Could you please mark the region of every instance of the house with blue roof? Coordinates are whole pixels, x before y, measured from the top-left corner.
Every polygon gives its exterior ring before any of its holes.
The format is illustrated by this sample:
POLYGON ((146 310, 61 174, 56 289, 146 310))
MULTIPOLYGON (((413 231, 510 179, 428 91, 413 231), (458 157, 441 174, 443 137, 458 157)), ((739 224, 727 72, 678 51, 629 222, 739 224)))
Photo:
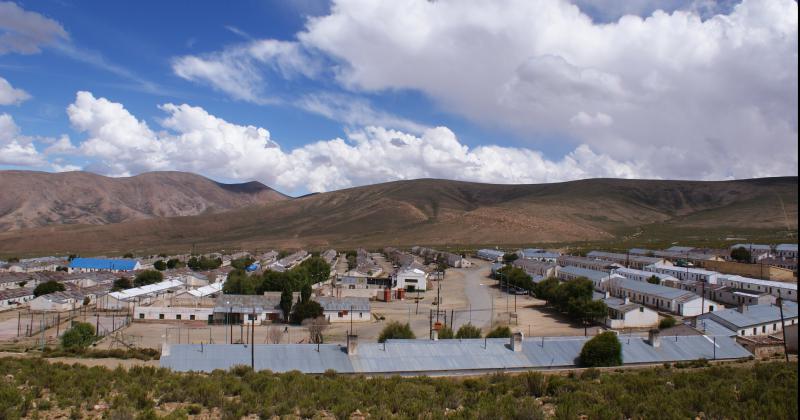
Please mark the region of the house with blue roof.
POLYGON ((138 260, 130 259, 118 259, 96 258, 75 258, 69 262, 68 273, 78 272, 81 273, 102 271, 117 272, 123 272, 139 270, 141 269, 141 265, 138 260))

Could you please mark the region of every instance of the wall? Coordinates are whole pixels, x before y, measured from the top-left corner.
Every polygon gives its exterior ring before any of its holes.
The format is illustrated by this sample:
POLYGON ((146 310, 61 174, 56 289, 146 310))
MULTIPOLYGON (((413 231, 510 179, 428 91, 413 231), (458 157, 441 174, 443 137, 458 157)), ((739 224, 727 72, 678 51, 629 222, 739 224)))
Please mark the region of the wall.
POLYGON ((793 271, 783 268, 758 264, 748 264, 729 261, 697 261, 698 265, 708 270, 717 271, 721 273, 740 275, 746 277, 765 279, 790 282, 797 280, 793 271))
MULTIPOLYGON (((339 316, 340 313, 337 311, 325 311, 324 315, 329 322, 334 323, 345 323, 351 321, 351 317, 350 312, 346 315, 339 316)), ((371 313, 368 311, 352 311, 352 322, 367 322, 371 320, 371 313)))
POLYGON ((187 321, 191 320, 191 316, 195 315, 195 320, 207 322, 209 315, 213 315, 213 308, 170 307, 158 306, 136 306, 134 313, 134 321, 149 320, 176 321, 176 316, 180 315, 182 321, 187 321), (159 318, 161 314, 165 315, 163 319, 159 318))

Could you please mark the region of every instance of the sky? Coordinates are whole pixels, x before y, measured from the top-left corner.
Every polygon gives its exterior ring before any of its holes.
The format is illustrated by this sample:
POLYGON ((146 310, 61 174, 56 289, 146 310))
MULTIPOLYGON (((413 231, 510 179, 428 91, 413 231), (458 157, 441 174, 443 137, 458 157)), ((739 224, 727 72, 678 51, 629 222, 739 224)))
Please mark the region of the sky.
POLYGON ((493 183, 541 183, 600 177, 717 180, 798 175, 798 13, 796 0, 573 0, 504 0, 492 1, 432 0, 322 0, 209 2, 179 1, 104 2, 44 1, 0 2, 0 168, 57 172, 83 170, 110 176, 130 176, 149 171, 176 170, 194 172, 225 183, 256 180, 293 196, 401 179, 440 178, 493 183))

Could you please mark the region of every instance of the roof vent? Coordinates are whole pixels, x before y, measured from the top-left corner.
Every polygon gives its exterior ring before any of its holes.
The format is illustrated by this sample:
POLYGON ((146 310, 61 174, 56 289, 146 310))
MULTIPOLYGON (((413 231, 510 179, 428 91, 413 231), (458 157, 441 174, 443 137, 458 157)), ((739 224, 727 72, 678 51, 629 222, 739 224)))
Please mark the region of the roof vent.
POLYGON ((650 329, 648 335, 648 342, 651 346, 655 348, 659 348, 660 346, 660 331, 657 329, 650 329))
POLYGON ((358 341, 358 336, 353 334, 348 334, 347 337, 347 354, 350 355, 356 355, 357 353, 358 341))
POLYGON ((511 350, 517 352, 522 351, 522 348, 523 336, 522 332, 517 332, 513 333, 510 339, 510 344, 511 350))

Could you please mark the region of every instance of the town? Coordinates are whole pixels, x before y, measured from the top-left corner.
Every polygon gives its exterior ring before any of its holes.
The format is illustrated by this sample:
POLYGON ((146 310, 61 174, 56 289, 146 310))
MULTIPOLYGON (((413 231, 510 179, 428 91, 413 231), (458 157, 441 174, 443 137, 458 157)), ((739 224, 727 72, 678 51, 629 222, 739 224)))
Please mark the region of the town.
POLYGON ((662 250, 632 248, 624 253, 596 250, 585 252, 536 248, 445 251, 427 247, 310 251, 302 250, 142 256, 126 255, 120 258, 70 256, 11 259, 0 264, 0 343, 9 350, 58 348, 75 324, 88 324, 95 338, 92 349, 149 349, 160 354, 160 366, 177 371, 210 371, 244 365, 276 372, 297 371, 320 374, 331 369, 341 373, 417 375, 448 375, 582 367, 581 352, 590 339, 612 332, 621 344, 621 364, 633 365, 775 357, 797 352, 797 244, 732 244, 727 250, 675 246, 662 250))

